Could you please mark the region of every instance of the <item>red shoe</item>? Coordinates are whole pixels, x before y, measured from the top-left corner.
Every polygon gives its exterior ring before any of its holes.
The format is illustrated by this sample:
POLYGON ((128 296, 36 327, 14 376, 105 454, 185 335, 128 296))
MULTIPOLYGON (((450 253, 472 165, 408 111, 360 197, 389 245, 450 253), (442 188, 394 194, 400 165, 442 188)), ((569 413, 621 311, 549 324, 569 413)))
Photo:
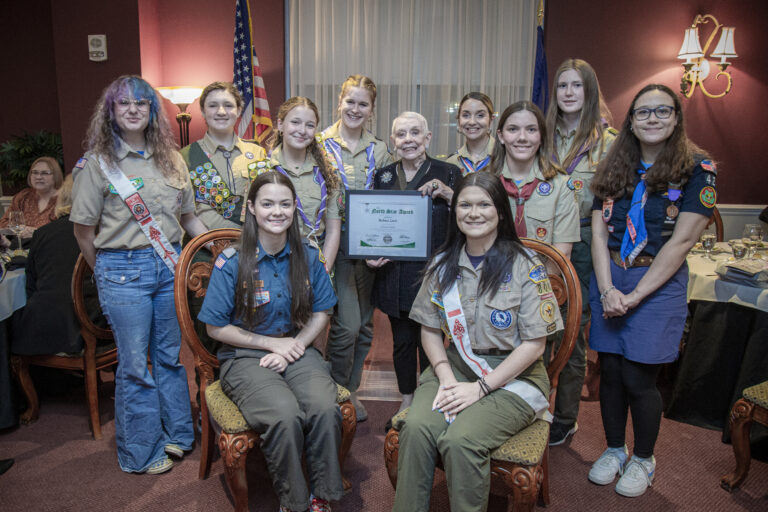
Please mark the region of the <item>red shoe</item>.
POLYGON ((315 497, 312 497, 310 508, 310 512, 332 512, 329 502, 326 500, 315 497))

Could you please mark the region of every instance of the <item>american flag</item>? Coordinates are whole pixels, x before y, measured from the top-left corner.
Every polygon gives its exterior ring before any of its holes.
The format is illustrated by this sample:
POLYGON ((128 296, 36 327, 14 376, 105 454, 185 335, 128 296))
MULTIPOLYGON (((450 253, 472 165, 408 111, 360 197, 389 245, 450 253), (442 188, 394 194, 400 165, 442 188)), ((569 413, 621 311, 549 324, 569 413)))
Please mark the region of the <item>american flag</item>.
POLYGON ((236 5, 235 31, 233 48, 234 66, 233 82, 243 98, 245 105, 240 121, 236 129, 238 136, 245 139, 255 139, 260 143, 267 138, 272 129, 272 125, 267 97, 256 53, 253 46, 249 5, 248 0, 237 0, 236 5))

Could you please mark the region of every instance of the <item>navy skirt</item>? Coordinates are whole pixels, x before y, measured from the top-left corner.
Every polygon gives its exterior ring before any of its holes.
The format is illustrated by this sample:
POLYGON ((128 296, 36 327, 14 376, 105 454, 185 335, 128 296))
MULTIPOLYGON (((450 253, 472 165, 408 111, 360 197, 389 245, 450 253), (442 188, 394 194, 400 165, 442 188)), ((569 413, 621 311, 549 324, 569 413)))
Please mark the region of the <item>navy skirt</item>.
MULTIPOLYGON (((605 319, 595 275, 591 276, 589 298, 592 315, 589 344, 593 350, 623 355, 628 360, 649 364, 659 364, 675 361, 678 356, 680 343, 688 311, 686 298, 688 278, 688 270, 687 263, 683 263, 676 273, 662 286, 643 300, 636 308, 630 310, 623 316, 605 319)), ((625 270, 611 261, 610 265, 613 285, 624 294, 630 293, 645 274, 650 267, 632 267, 625 270)))

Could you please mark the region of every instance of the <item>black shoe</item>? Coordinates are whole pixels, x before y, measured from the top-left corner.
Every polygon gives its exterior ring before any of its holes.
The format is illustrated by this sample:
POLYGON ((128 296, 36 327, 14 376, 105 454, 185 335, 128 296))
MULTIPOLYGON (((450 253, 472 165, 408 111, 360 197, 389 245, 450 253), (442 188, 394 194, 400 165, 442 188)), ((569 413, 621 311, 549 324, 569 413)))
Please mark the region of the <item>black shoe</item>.
POLYGON ((553 422, 550 429, 549 446, 556 446, 565 443, 568 437, 574 434, 578 429, 578 425, 575 421, 573 425, 567 425, 557 422, 553 422))
POLYGON ((4 460, 0 460, 0 475, 4 474, 6 472, 12 467, 14 463, 14 459, 2 459, 4 460))

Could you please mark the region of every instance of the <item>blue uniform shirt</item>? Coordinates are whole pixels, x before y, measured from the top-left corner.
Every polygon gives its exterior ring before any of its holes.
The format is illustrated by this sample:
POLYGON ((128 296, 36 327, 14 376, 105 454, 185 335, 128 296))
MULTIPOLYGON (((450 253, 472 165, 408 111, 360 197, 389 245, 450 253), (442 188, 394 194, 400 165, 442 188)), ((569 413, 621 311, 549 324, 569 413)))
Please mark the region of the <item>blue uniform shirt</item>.
MULTIPOLYGON (((681 212, 694 212, 710 218, 716 201, 715 179, 716 173, 714 164, 708 160, 703 160, 696 164, 691 175, 683 186, 680 195, 674 202, 668 198, 668 191, 649 193, 644 209, 645 224, 648 236, 648 242, 641 254, 655 256, 670 237, 681 212)), ((632 194, 614 200, 611 216, 607 223, 609 227, 608 249, 619 252, 627 225, 626 217, 631 205, 632 194)), ((593 210, 603 210, 603 200, 595 196, 592 207, 593 210)))
MULTIPOLYGON (((295 334, 295 328, 291 321, 291 301, 289 269, 290 246, 286 244, 282 251, 274 256, 267 253, 259 243, 259 280, 263 281, 263 288, 257 288, 257 301, 264 310, 263 321, 250 330, 257 334, 275 337, 283 337, 295 334)), ((198 316, 198 320, 207 324, 221 327, 230 324, 242 327, 240 319, 235 317, 235 295, 239 262, 239 255, 236 253, 228 258, 223 254, 218 257, 213 269, 202 308, 198 316)), ((313 312, 325 311, 332 308, 337 301, 328 275, 316 249, 304 243, 309 270, 309 278, 313 293, 313 312)), ((252 350, 234 347, 224 344, 217 355, 220 361, 236 356, 246 355, 252 350)))

